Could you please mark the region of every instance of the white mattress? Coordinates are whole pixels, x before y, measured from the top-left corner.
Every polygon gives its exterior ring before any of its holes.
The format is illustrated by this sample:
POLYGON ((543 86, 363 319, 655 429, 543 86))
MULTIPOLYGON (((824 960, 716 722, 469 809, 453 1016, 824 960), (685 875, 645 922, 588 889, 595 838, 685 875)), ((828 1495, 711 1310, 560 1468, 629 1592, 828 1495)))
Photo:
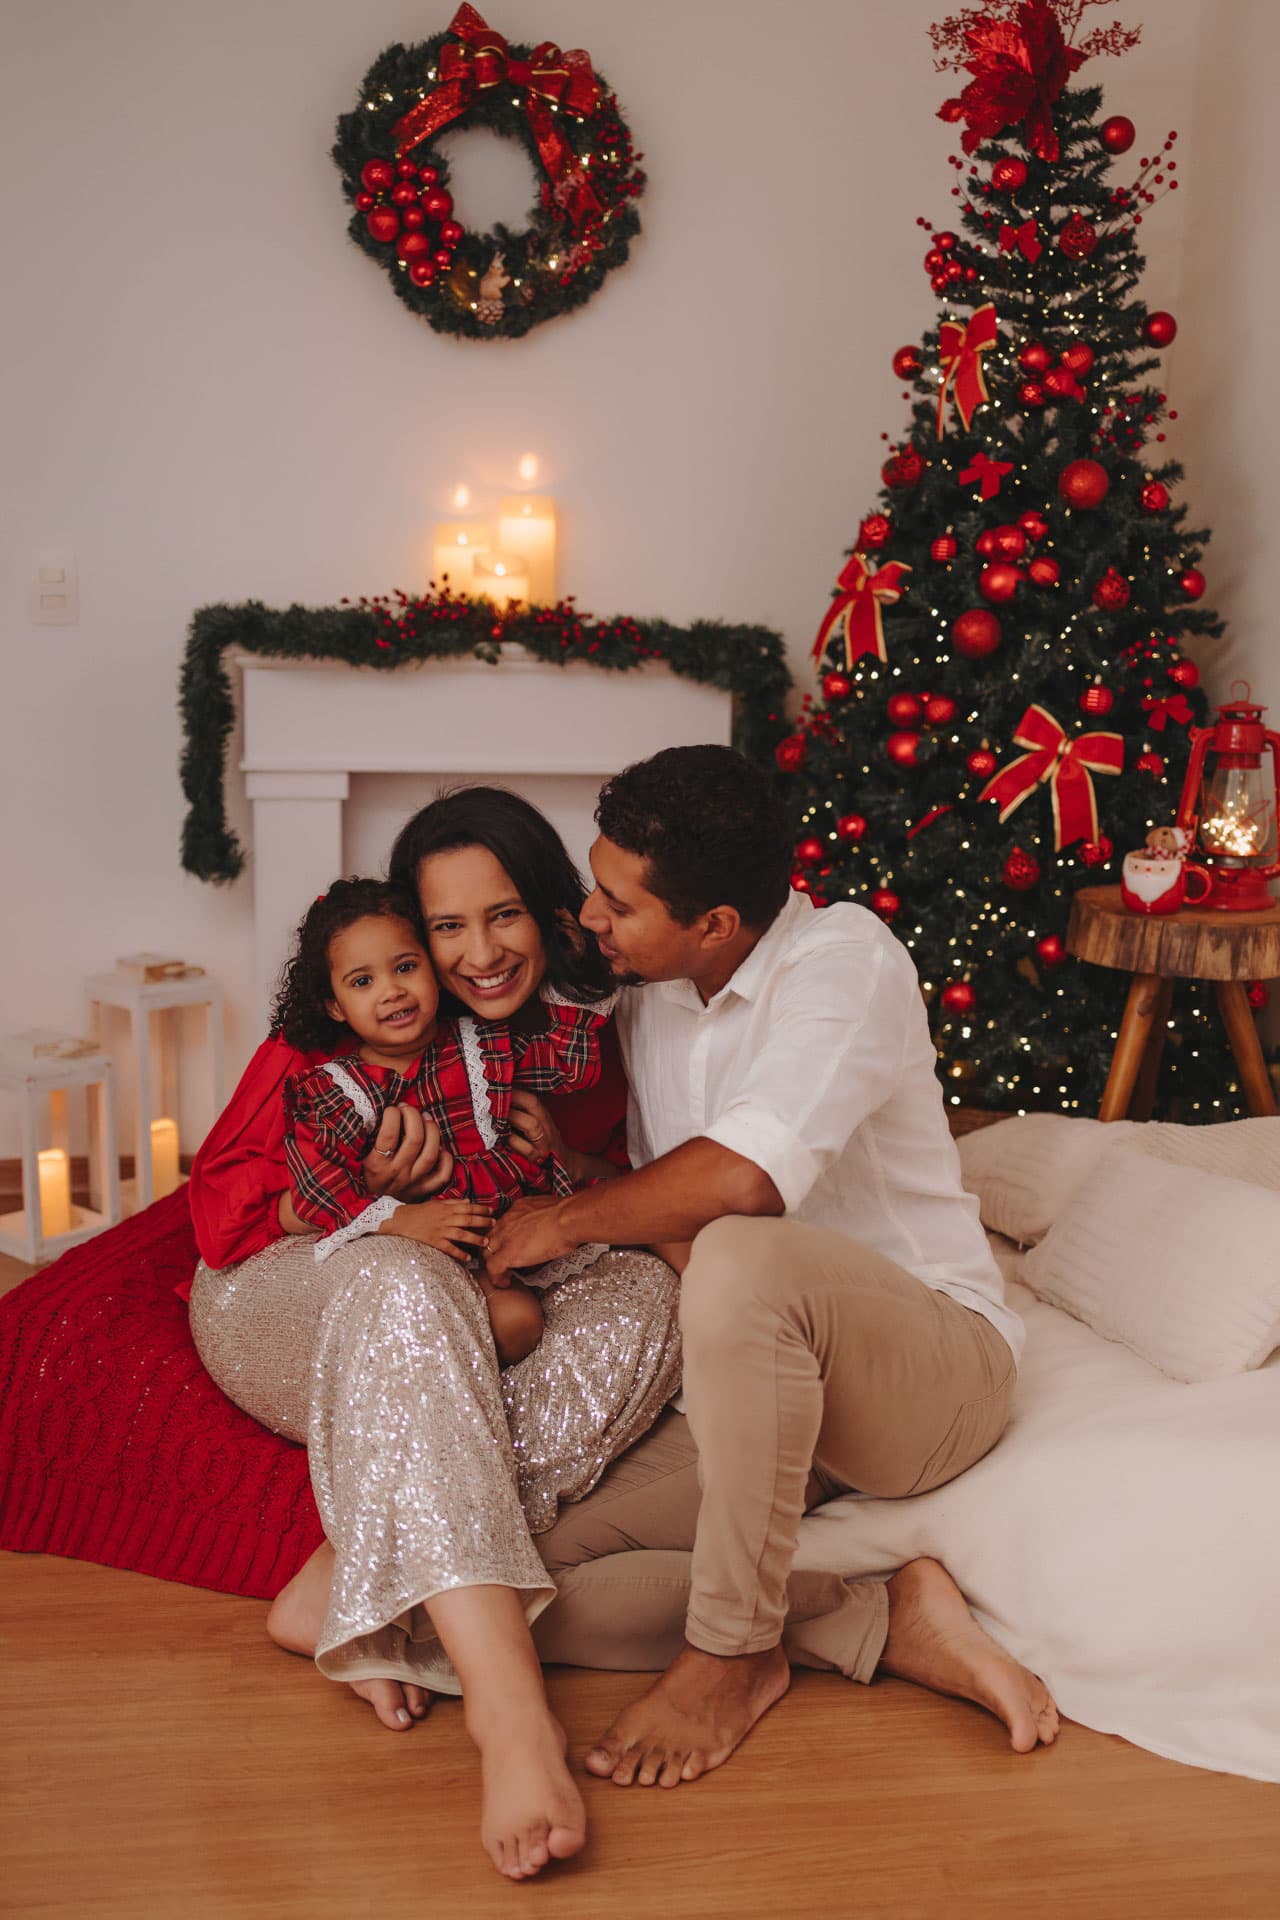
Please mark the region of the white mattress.
POLYGON ((1037 1301, 1016 1279, 1021 1255, 993 1236, 1012 1303, 1029 1329, 1014 1420, 994 1452, 953 1484, 912 1500, 887 1501, 846 1497, 809 1516, 803 1524, 797 1565, 885 1576, 910 1558, 930 1554, 945 1563, 984 1625, 1013 1655, 1046 1679, 1065 1716, 1181 1762, 1280 1782, 1280 1354, 1257 1372, 1209 1384, 1181 1385, 1068 1316, 1037 1301))

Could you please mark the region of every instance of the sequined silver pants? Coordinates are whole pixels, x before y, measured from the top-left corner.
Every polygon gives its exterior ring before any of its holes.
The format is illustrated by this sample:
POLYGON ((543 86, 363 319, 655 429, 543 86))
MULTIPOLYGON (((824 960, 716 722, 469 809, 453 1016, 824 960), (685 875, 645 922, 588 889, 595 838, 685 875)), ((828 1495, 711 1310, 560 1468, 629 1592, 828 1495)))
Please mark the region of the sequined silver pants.
POLYGON ((527 1359, 500 1374, 482 1293, 459 1262, 407 1239, 370 1235, 315 1263, 311 1239, 285 1239, 233 1269, 197 1269, 190 1301, 192 1333, 208 1372, 235 1403, 270 1429, 306 1444, 320 1518, 337 1557, 330 1606, 315 1657, 323 1672, 342 1681, 388 1676, 455 1693, 459 1687, 422 1604, 439 1592, 480 1583, 520 1590, 532 1621, 556 1592, 530 1536, 551 1526, 562 1503, 581 1500, 612 1461, 648 1429, 679 1384, 678 1283, 665 1262, 632 1250, 606 1252, 588 1271, 545 1290, 543 1339, 527 1359))

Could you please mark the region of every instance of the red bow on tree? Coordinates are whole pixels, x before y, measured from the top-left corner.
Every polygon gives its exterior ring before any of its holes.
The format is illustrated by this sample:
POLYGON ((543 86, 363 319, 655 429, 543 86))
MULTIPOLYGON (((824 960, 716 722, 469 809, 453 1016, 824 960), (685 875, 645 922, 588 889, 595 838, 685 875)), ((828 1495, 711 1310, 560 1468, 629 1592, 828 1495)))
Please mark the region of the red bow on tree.
POLYGON ((943 377, 939 393, 938 434, 943 434, 946 392, 951 386, 957 410, 967 431, 976 407, 989 401, 980 355, 997 343, 998 333, 994 304, 988 303, 975 311, 966 326, 945 320, 940 327, 940 355, 943 377))
POLYGON ((1179 692, 1169 696, 1146 695, 1141 703, 1147 715, 1147 724, 1153 731, 1162 732, 1171 719, 1183 726, 1189 725, 1194 717, 1193 709, 1183 693, 1179 692))
POLYGON ((998 802, 1002 824, 1042 782, 1051 786, 1056 850, 1077 840, 1096 841, 1099 836, 1099 822, 1091 772, 1118 774, 1123 770, 1124 740, 1118 732, 1088 732, 1069 740, 1063 728, 1040 704, 1028 706, 1014 734, 1014 742, 1027 750, 991 778, 978 798, 998 802))
POLYGON ((461 5, 447 29, 459 43, 445 42, 439 57, 439 84, 393 126, 398 159, 465 112, 478 93, 503 83, 525 91, 524 111, 549 181, 562 188, 561 196, 576 227, 601 210, 599 202, 551 111, 552 104, 584 117, 594 113, 599 103, 599 90, 589 54, 579 48, 565 52, 549 40, 535 47, 528 62, 513 58, 506 38, 491 28, 470 4, 461 5))
POLYGON ((967 126, 960 142, 969 155, 984 141, 995 138, 1011 126, 1025 123, 1024 136, 1027 147, 1047 163, 1057 162, 1060 147, 1050 111, 1070 77, 1084 61, 1086 54, 1066 44, 1058 23, 1046 0, 1023 0, 1013 19, 992 19, 965 24, 964 37, 970 56, 962 65, 974 76, 959 96, 945 101, 937 116, 949 122, 964 120, 967 126))
POLYGON ((994 461, 982 450, 978 450, 973 456, 971 464, 957 474, 959 484, 967 484, 975 481, 980 483, 980 497, 984 501, 998 495, 1004 477, 1013 470, 1013 462, 994 461))
POLYGON ((821 660, 834 631, 839 630, 843 639, 846 670, 851 671, 856 660, 866 653, 873 653, 882 661, 887 660, 882 621, 882 606, 896 604, 905 590, 901 584, 902 576, 912 569, 897 562, 890 562, 873 574, 860 553, 855 552, 838 577, 837 585, 840 591, 822 622, 813 649, 814 661, 821 660))
POLYGON ((1007 252, 1019 247, 1028 262, 1034 264, 1044 249, 1037 235, 1037 221, 1030 217, 1019 228, 1009 224, 1002 225, 999 231, 999 247, 1007 252))

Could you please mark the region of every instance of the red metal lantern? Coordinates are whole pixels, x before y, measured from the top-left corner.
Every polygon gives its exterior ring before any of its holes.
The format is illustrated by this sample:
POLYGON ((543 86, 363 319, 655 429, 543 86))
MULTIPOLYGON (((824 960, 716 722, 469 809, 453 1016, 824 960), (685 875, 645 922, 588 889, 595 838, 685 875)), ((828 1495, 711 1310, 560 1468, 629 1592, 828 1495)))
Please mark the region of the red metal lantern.
POLYGON ((1273 905, 1267 882, 1280 875, 1277 823, 1280 818, 1280 734, 1262 726, 1263 707, 1251 702, 1248 683, 1233 682, 1232 699, 1220 707, 1215 726, 1191 729, 1192 746, 1177 817, 1178 825, 1197 833, 1202 856, 1212 875, 1213 885, 1204 905, 1220 910, 1260 911, 1273 905), (1263 757, 1269 746, 1271 753, 1271 773, 1264 772, 1263 757))

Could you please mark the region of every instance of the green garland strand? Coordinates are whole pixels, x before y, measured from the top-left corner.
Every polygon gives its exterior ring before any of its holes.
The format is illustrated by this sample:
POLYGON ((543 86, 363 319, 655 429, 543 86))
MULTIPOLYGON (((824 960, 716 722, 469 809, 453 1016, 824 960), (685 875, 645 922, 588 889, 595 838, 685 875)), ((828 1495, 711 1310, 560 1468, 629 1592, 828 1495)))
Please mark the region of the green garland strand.
POLYGON ((235 721, 234 689, 223 657, 226 647, 277 658, 333 660, 386 672, 408 663, 469 655, 497 666, 502 642, 519 642, 538 660, 563 666, 579 660, 602 669, 624 672, 656 659, 684 678, 729 691, 735 696, 734 743, 748 758, 771 767, 774 748, 786 729, 784 705, 791 683, 780 635, 766 628, 702 620, 682 629, 667 622, 618 616, 602 621, 579 611, 572 600, 503 614, 488 600, 457 597, 447 592, 414 599, 400 592, 317 610, 296 605, 279 612, 257 602, 203 607, 192 618, 180 680, 180 709, 184 739, 179 771, 188 809, 181 840, 182 867, 204 881, 227 882, 242 872, 246 855, 226 821, 224 783, 226 746, 235 721))

